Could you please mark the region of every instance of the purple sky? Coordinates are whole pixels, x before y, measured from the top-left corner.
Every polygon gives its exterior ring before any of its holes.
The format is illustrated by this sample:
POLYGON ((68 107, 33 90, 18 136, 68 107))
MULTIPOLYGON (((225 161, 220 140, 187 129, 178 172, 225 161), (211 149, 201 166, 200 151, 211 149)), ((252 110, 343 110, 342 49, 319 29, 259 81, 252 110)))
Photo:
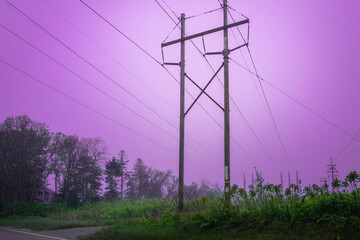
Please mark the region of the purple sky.
MULTIPOLYGON (((133 95, 170 122, 175 128, 160 118, 21 15, 4 1, 0 1, 0 23, 137 113, 176 138, 171 137, 84 82, 1 27, 0 32, 0 58, 99 112, 172 150, 168 151, 98 115, 0 62, 0 121, 11 115, 26 114, 38 121, 47 123, 52 130, 87 137, 102 137, 107 144, 109 157, 124 149, 133 163, 139 156, 148 164, 161 170, 172 169, 177 176, 178 153, 179 85, 160 66, 92 12, 79 1, 73 0, 10 0, 14 5, 133 95)), ((228 4, 251 19, 250 46, 259 74, 267 80, 354 136, 360 128, 359 94, 360 90, 360 26, 360 3, 356 0, 334 1, 287 1, 232 0, 228 4)), ((299 178, 305 183, 319 183, 320 177, 325 177, 330 157, 334 157, 341 179, 351 170, 359 170, 360 144, 356 141, 338 157, 339 152, 348 144, 351 138, 326 122, 267 85, 263 86, 289 158, 288 163, 265 105, 258 82, 233 62, 230 62, 230 93, 234 101, 264 145, 276 164, 271 161, 243 121, 235 107, 231 103, 231 136, 254 157, 256 163, 232 140, 231 145, 231 170, 232 182, 242 186, 244 172, 249 184, 254 165, 260 170, 267 181, 279 183, 281 170, 287 183, 287 171, 291 171, 291 180, 295 182, 295 171, 299 170, 299 178)), ((161 43, 175 25, 154 1, 132 1, 118 0, 106 1, 84 0, 157 59, 161 61, 161 43)), ((196 104, 186 117, 185 184, 206 179, 211 183, 223 183, 223 130, 196 104)), ((186 45, 186 72, 203 87, 213 74, 203 59, 189 41, 186 45)), ((188 16, 219 8, 219 3, 215 0, 183 1, 165 0, 178 16, 183 12, 188 16)), ((218 11, 200 17, 188 19, 186 25, 188 34, 192 34, 222 25, 222 12, 218 11)), ((221 110, 203 95, 198 102, 222 125, 223 117, 221 110)), ((222 32, 204 37, 208 51, 222 51, 222 32)), ((230 57, 253 70, 249 55, 245 48, 231 54, 230 57)), ((164 49, 166 62, 179 62, 179 44, 164 49)), ((220 83, 215 79, 207 90, 222 105, 223 97, 220 83)), ((241 39, 238 31, 229 31, 229 42, 232 49, 241 39)), ((216 70, 222 62, 222 56, 208 56, 209 61, 216 70)), ((197 90, 188 80, 185 87, 193 96, 198 94, 197 90)), ((169 66, 169 70, 179 79, 179 67, 169 66)), ((178 39, 181 32, 177 29, 170 35, 169 40, 178 39)), ((244 18, 237 13, 232 12, 236 22, 244 18)), ((201 37, 193 42, 202 49, 201 37)), ((186 96, 186 107, 192 103, 191 98, 186 96)), ((245 36, 248 28, 240 27, 245 36)), ((223 70, 218 76, 223 80, 223 70)), ((168 10, 163 1, 158 1, 168 10)))

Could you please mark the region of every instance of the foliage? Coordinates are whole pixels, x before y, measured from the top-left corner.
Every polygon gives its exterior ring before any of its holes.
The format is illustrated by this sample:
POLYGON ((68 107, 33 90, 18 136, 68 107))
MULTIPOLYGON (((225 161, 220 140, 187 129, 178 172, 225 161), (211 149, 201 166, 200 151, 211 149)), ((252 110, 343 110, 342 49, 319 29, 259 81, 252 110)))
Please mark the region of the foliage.
POLYGON ((149 198, 171 198, 177 185, 177 179, 173 176, 171 171, 169 170, 165 172, 152 168, 148 166, 139 158, 138 158, 132 170, 127 177, 127 188, 126 192, 128 198, 132 199, 149 198))
POLYGON ((105 159, 106 147, 100 138, 80 138, 75 135, 67 136, 61 133, 51 133, 44 124, 35 122, 26 116, 10 117, 0 124, 0 196, 1 200, 0 225, 27 227, 34 229, 54 229, 78 226, 115 225, 100 232, 97 236, 101 239, 116 239, 113 234, 125 234, 127 238, 132 239, 191 239, 192 235, 199 239, 225 239, 229 237, 237 238, 239 233, 260 233, 266 235, 270 232, 281 235, 285 233, 285 239, 292 235, 298 236, 305 232, 311 240, 320 236, 324 239, 359 239, 360 229, 360 190, 358 186, 360 175, 355 171, 350 172, 343 180, 336 179, 329 185, 319 186, 315 184, 303 187, 293 184, 285 189, 280 185, 266 183, 260 172, 256 170, 255 184, 249 186, 248 192, 234 184, 230 190, 230 202, 225 200, 221 187, 215 185, 211 190, 204 184, 199 187, 196 183, 184 187, 184 213, 180 214, 176 212, 177 206, 176 198, 178 181, 171 171, 162 171, 148 167, 142 159, 137 160, 131 172, 127 170, 127 162, 125 152, 121 151, 117 157, 112 157, 105 165, 105 172, 99 164, 105 159), (36 202, 38 192, 44 189, 49 174, 54 176, 56 198, 50 206, 36 202), (103 173, 105 173, 106 191, 102 202, 100 195, 103 173))
POLYGON ((0 192, 1 201, 0 205, 3 211, 7 203, 12 203, 12 213, 15 214, 19 202, 23 201, 27 201, 31 202, 35 200, 37 196, 37 192, 43 188, 49 172, 47 168, 48 161, 52 154, 51 147, 51 135, 44 123, 39 123, 32 120, 24 114, 23 116, 11 117, 6 118, 3 123, 0 123, 0 192))
POLYGON ((80 138, 74 135, 70 136, 64 136, 62 140, 59 143, 58 150, 56 154, 61 162, 62 167, 60 170, 60 175, 63 180, 60 190, 60 196, 66 205, 75 207, 80 205, 81 203, 98 201, 100 197, 99 192, 101 187, 102 171, 99 162, 104 159, 106 148, 102 140, 98 138, 80 138))
MULTIPOLYGON (((15 212, 17 216, 27 217, 30 216, 34 216, 45 217, 48 215, 49 209, 49 205, 37 202, 35 202, 30 203, 22 201, 17 204, 16 212, 15 212)), ((12 205, 7 205, 4 210, 0 213, 0 217, 6 217, 12 215, 12 205)))

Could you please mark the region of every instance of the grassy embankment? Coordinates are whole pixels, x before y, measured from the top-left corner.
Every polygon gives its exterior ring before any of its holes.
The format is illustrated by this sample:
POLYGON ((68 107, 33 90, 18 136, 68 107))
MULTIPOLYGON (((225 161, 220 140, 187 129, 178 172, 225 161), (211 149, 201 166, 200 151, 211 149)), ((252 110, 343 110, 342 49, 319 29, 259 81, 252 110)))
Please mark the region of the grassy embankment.
POLYGON ((19 206, 18 216, 0 218, 0 225, 42 230, 59 229, 71 227, 108 225, 104 229, 86 239, 246 239, 360 239, 360 189, 349 192, 330 192, 325 189, 309 189, 300 193, 298 190, 288 191, 283 195, 272 186, 266 185, 249 193, 235 187, 232 191, 232 204, 228 204, 220 193, 216 191, 211 191, 208 198, 198 199, 185 202, 185 212, 181 215, 176 213, 176 202, 172 200, 153 200, 149 199, 120 201, 109 203, 102 202, 87 204, 76 209, 65 208, 62 204, 56 203, 49 207, 45 207, 37 204, 19 206))

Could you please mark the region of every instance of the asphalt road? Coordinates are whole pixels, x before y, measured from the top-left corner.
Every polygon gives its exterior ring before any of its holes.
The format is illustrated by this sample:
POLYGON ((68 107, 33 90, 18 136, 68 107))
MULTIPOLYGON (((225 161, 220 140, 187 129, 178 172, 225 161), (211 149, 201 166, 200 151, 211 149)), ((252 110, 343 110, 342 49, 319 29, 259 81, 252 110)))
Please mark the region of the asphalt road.
POLYGON ((101 227, 93 227, 62 229, 64 230, 49 231, 33 232, 27 230, 10 228, 4 227, 0 227, 0 239, 3 240, 69 240, 76 239, 80 236, 85 236, 93 233, 101 229, 101 227))

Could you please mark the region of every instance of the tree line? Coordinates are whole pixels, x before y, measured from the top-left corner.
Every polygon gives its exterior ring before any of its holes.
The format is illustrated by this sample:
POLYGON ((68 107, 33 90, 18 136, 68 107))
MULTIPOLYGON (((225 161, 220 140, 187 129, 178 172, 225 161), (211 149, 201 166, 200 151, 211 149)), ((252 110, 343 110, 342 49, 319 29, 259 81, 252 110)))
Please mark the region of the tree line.
MULTIPOLYGON (((176 196, 178 179, 172 174, 171 170, 161 171, 148 166, 139 158, 134 165, 133 169, 128 169, 129 161, 125 151, 121 150, 118 155, 107 159, 107 148, 102 138, 82 138, 76 135, 66 135, 60 132, 51 132, 46 124, 34 121, 25 115, 6 118, 0 125, 0 203, 2 211, 11 204, 14 215, 20 201, 33 202, 38 200, 38 192, 44 190, 48 184, 50 178, 53 182, 55 196, 67 206, 78 206, 84 203, 102 200, 110 201, 127 198, 171 198, 176 196), (103 184, 106 192, 102 194, 103 184)), ((198 191, 196 183, 185 187, 188 198, 194 197, 198 191)))

